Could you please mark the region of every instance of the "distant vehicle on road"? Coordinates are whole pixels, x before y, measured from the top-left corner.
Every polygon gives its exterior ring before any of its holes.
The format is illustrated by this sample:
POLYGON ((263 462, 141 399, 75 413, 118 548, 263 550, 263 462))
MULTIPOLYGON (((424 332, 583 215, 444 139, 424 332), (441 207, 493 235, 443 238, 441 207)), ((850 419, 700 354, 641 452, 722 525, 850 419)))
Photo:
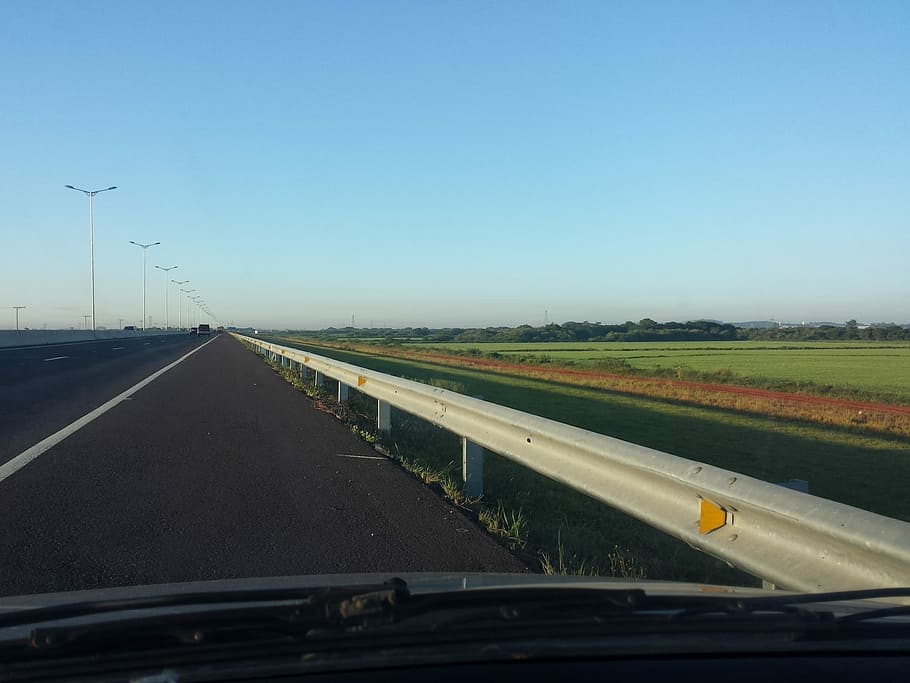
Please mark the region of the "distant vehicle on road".
POLYGON ((190 334, 197 334, 197 327, 191 327, 190 330, 190 334))
POLYGON ((197 335, 201 336, 202 335, 211 335, 211 329, 209 324, 199 324, 197 330, 197 335))
POLYGON ((122 329, 125 331, 136 331, 137 328, 133 325, 127 325, 122 329))

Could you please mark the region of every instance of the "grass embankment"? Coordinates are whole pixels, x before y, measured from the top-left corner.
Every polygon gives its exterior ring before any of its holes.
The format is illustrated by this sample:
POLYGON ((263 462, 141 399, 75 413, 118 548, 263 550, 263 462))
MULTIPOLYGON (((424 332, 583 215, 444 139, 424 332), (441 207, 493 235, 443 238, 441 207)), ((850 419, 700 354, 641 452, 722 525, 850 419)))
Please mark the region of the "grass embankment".
MULTIPOLYGON (((379 371, 432 384, 601 433, 773 482, 796 478, 809 480, 811 493, 910 522, 910 501, 902 494, 903 482, 910 480, 910 440, 859 433, 854 429, 831 427, 684 404, 648 397, 625 395, 591 387, 409 360, 341 350, 279 339, 275 341, 379 371)), ((485 466, 485 510, 500 517, 499 527, 525 527, 525 537, 515 544, 527 554, 558 568, 562 557, 562 570, 712 582, 749 582, 742 574, 619 512, 503 458, 488 453, 485 466)), ((395 411, 390 451, 414 465, 434 473, 448 472, 451 485, 458 489, 455 464, 461 461, 459 440, 453 435, 395 411)), ((372 403, 364 401, 362 411, 373 409, 372 403)))

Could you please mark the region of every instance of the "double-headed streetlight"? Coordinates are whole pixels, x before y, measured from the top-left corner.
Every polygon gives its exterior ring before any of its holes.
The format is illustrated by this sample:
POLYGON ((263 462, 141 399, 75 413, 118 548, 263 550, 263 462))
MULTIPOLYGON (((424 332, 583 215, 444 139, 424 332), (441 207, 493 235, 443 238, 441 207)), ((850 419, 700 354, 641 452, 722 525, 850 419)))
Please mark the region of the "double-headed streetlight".
POLYGON ((113 186, 99 190, 90 191, 75 187, 71 185, 65 185, 66 188, 72 189, 83 193, 89 197, 90 213, 90 255, 92 306, 91 318, 92 322, 92 329, 95 330, 95 289, 94 266, 93 241, 93 199, 95 195, 107 191, 117 189, 117 187, 113 186))
POLYGON ((15 309, 16 325, 16 331, 18 334, 19 328, 19 310, 27 308, 24 306, 14 306, 11 308, 15 309))
POLYGON ((178 286, 178 329, 182 329, 182 298, 180 295, 180 288, 181 286, 190 282, 190 280, 179 281, 175 280, 171 280, 171 282, 178 286))
POLYGON ((142 326, 142 330, 145 331, 147 326, 146 307, 147 303, 146 290, 146 261, 147 249, 153 246, 160 245, 160 242, 145 244, 141 244, 131 240, 130 243, 142 248, 143 252, 143 305, 142 326))
POLYGON ((171 270, 178 268, 178 266, 164 267, 157 265, 154 267, 165 272, 165 292, 166 314, 166 321, 165 330, 169 330, 169 296, 168 277, 167 273, 171 270))

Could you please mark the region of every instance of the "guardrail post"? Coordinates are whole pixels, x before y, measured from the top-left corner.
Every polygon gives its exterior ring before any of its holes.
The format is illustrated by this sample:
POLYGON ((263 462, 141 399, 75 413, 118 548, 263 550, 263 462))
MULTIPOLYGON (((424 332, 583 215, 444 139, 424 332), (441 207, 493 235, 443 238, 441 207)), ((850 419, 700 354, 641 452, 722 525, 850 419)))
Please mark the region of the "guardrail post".
POLYGON ((338 385, 337 399, 339 403, 343 402, 348 400, 349 389, 348 385, 345 384, 339 380, 338 385))
POLYGON ((314 373, 314 386, 318 387, 323 385, 324 375, 317 370, 314 373))
POLYGON ((480 497, 483 493, 483 448, 479 445, 471 441, 466 437, 462 437, 462 473, 464 485, 464 493, 470 497, 480 497))
POLYGON ((377 430, 387 434, 391 432, 391 406, 389 403, 382 400, 377 400, 377 430))

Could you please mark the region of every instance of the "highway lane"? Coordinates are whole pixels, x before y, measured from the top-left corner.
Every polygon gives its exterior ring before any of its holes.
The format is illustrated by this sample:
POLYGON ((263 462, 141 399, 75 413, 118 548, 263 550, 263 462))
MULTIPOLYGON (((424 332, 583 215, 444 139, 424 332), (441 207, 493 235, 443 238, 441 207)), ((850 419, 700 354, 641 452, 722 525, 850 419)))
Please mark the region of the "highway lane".
POLYGON ((312 403, 232 338, 222 335, 0 483, 0 595, 108 586, 239 577, 381 571, 528 571, 524 565, 472 522, 392 462, 381 457, 334 418, 313 408, 312 403))
POLYGON ((38 441, 68 424, 206 340, 186 333, 175 335, 72 343, 0 350, 0 465, 38 441))

